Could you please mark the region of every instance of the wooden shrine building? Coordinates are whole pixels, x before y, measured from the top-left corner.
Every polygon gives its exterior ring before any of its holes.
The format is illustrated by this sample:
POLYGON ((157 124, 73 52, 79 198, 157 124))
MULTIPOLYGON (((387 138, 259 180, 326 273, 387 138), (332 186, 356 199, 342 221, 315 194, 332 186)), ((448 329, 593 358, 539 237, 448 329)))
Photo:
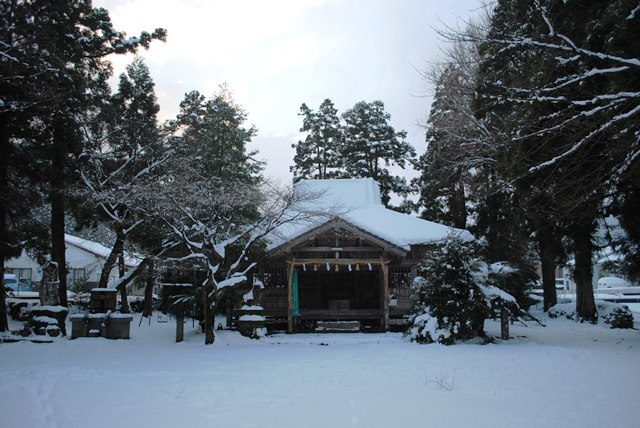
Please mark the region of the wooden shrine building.
POLYGON ((287 227, 271 237, 266 260, 259 273, 264 286, 261 293, 260 304, 267 323, 286 325, 287 331, 307 331, 313 329, 321 322, 358 322, 360 327, 385 331, 394 325, 403 324, 411 306, 410 287, 416 272, 416 267, 430 245, 442 240, 454 231, 467 239, 474 239, 467 231, 454 229, 385 208, 381 201, 378 183, 370 179, 337 179, 333 180, 303 180, 296 184, 296 189, 320 195, 313 203, 316 207, 331 207, 329 214, 304 223, 287 227))

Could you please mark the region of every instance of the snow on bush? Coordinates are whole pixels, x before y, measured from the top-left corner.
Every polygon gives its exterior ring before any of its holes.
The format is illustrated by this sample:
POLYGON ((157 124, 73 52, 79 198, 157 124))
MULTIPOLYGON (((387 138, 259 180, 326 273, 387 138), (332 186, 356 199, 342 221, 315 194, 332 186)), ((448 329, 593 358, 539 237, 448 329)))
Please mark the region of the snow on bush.
POLYGON ((412 341, 419 343, 439 343, 448 345, 460 340, 467 340, 477 337, 486 338, 484 330, 484 321, 489 316, 491 308, 509 305, 518 308, 513 297, 494 285, 492 276, 482 274, 481 264, 477 262, 476 244, 450 236, 441 246, 436 248, 418 268, 418 275, 413 284, 413 291, 416 302, 409 320, 409 326, 406 336, 412 341))
POLYGON ((634 318, 632 313, 627 306, 618 304, 608 303, 607 306, 607 310, 601 312, 599 307, 600 315, 605 323, 609 324, 613 328, 628 329, 634 327, 634 318))
MULTIPOLYGON (((618 328, 625 329, 634 327, 634 318, 632 313, 626 305, 603 301, 596 301, 598 316, 604 323, 608 324, 613 328, 618 328)), ((549 318, 557 318, 564 317, 570 320, 577 321, 582 321, 575 309, 575 303, 556 304, 555 306, 549 308, 548 314, 549 318)))
POLYGON ((451 330, 444 328, 440 328, 437 317, 431 315, 428 309, 427 311, 414 317, 407 333, 407 337, 412 341, 419 343, 439 343, 448 344, 451 340, 451 330))

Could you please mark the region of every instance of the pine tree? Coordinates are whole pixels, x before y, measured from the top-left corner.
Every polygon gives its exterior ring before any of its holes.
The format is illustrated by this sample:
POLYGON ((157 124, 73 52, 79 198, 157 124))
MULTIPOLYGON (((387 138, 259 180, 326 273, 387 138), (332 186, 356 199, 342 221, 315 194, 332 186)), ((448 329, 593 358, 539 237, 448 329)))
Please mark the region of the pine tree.
MULTIPOLYGON (((153 39, 164 39, 167 33, 160 28, 152 34, 145 32, 136 38, 127 38, 126 34, 115 30, 105 9, 93 8, 90 0, 71 1, 1 2, 2 60, 1 64, 3 80, 0 110, 0 128, 10 132, 2 144, 6 145, 17 139, 30 150, 33 163, 39 165, 41 186, 48 187, 51 210, 51 259, 58 264, 60 285, 59 290, 61 304, 66 305, 66 270, 64 236, 67 183, 73 169, 69 166, 70 155, 79 153, 82 145, 81 127, 78 120, 105 91, 110 73, 110 64, 104 59, 108 54, 133 52, 140 47, 147 48, 153 39), (18 117, 25 126, 19 128, 11 126, 18 117)), ((3 264, 7 254, 0 254, 3 264)), ((0 173, 7 171, 3 166, 0 173)), ((8 220, 3 217, 1 224, 8 220)))
POLYGON ((274 187, 264 181, 259 173, 262 164, 254 159, 253 153, 247 152, 245 144, 255 131, 253 127, 247 128, 243 125, 247 116, 242 107, 236 104, 228 91, 224 90, 209 100, 195 91, 188 93, 182 103, 180 112, 174 126, 177 133, 170 143, 176 154, 169 160, 169 168, 162 183, 141 193, 146 206, 145 212, 154 218, 163 229, 165 240, 180 243, 171 260, 198 265, 204 272, 203 281, 195 285, 201 300, 204 320, 205 344, 212 344, 215 339, 213 317, 226 291, 245 283, 249 278, 248 274, 256 264, 252 259, 253 252, 262 246, 261 239, 279 225, 305 218, 301 207, 293 211, 293 206, 300 201, 300 196, 291 190, 274 191, 274 187))
POLYGON ((478 268, 475 264, 479 254, 475 245, 453 236, 446 240, 442 245, 436 246, 428 258, 418 267, 418 275, 413 285, 414 298, 416 302, 411 314, 409 327, 407 334, 410 339, 419 343, 439 343, 449 345, 459 340, 465 340, 477 337, 485 337, 484 328, 484 321, 488 314, 487 302, 477 277, 478 268))
POLYGON ((500 175, 497 169, 500 129, 496 126, 488 126, 488 121, 475 115, 475 105, 478 69, 481 58, 479 51, 480 43, 474 40, 486 34, 488 26, 488 17, 469 22, 464 36, 455 41, 444 51, 444 58, 424 74, 425 78, 434 88, 434 99, 426 125, 427 150, 413 166, 422 174, 412 182, 419 189, 420 195, 418 206, 424 219, 439 221, 451 226, 469 229, 477 237, 485 240, 484 255, 489 262, 509 262, 519 266, 525 263, 528 251, 528 240, 523 226, 524 219, 512 188, 500 175))
POLYGON ((365 102, 360 101, 342 115, 345 122, 344 132, 345 138, 341 154, 344 164, 344 175, 349 178, 372 178, 380 184, 381 195, 384 205, 389 206, 392 192, 404 196, 410 192, 410 188, 405 179, 392 173, 387 167, 394 166, 404 168, 415 155, 415 149, 405 141, 406 135, 405 131, 396 132, 390 124, 390 114, 386 112, 382 101, 365 102))
POLYGON ((623 0, 610 2, 554 2, 550 1, 528 2, 506 0, 498 3, 483 53, 482 80, 479 90, 481 114, 494 117, 499 115, 506 124, 507 137, 500 157, 502 168, 501 174, 525 190, 528 216, 537 229, 562 228, 572 239, 576 261, 575 278, 578 286, 577 311, 581 317, 592 320, 597 318, 591 282, 592 239, 597 218, 602 215, 603 201, 613 201, 622 183, 629 179, 637 168, 638 150, 638 124, 637 80, 630 77, 638 70, 639 46, 633 34, 638 22, 637 2, 623 0))
POLYGON ((303 125, 299 131, 308 133, 305 140, 291 145, 295 149, 294 164, 290 169, 294 176, 294 182, 304 179, 325 179, 339 177, 341 170, 341 162, 340 151, 343 140, 342 126, 333 103, 330 99, 324 99, 316 113, 305 104, 301 104, 299 116, 303 116, 303 125))
POLYGON ((180 111, 173 125, 176 132, 182 132, 177 138, 181 140, 177 148, 181 152, 177 155, 186 157, 200 156, 202 160, 200 166, 206 176, 232 180, 238 180, 250 183, 257 183, 262 180, 261 173, 264 163, 256 159, 257 151, 247 151, 247 144, 257 134, 257 130, 254 126, 246 127, 244 123, 248 117, 246 111, 234 101, 231 93, 224 85, 212 98, 207 99, 196 90, 188 93, 180 104, 180 111))
POLYGON ((141 193, 146 213, 157 222, 165 240, 180 243, 172 255, 173 260, 197 265, 204 270, 204 282, 195 285, 202 298, 205 336, 205 344, 214 342, 213 317, 224 290, 247 281, 247 272, 255 265, 247 258, 257 240, 272 227, 270 222, 281 221, 268 216, 284 201, 269 203, 262 187, 264 183, 261 173, 263 164, 255 159, 256 152, 247 151, 247 144, 256 131, 254 127, 245 127, 247 115, 244 109, 234 101, 231 93, 224 87, 209 100, 196 91, 188 92, 180 105, 180 112, 171 127, 174 134, 168 143, 174 153, 169 162, 163 182, 141 193))
POLYGON ((471 112, 470 94, 472 90, 469 82, 464 82, 461 69, 452 64, 437 72, 434 78, 436 87, 433 101, 427 122, 426 142, 428 147, 425 152, 414 164, 414 168, 422 174, 411 183, 419 189, 418 208, 422 217, 429 220, 441 222, 454 227, 463 229, 467 227, 467 200, 469 183, 472 179, 471 169, 478 167, 472 158, 472 153, 469 149, 477 132, 469 125, 471 112))
MULTIPOLYGON (((135 228, 145 228, 145 219, 139 211, 137 193, 140 187, 160 178, 159 174, 170 155, 170 151, 162 147, 163 138, 157 123, 157 115, 160 109, 154 90, 154 84, 148 68, 141 58, 136 58, 119 78, 118 92, 102 105, 100 111, 90 119, 89 127, 93 130, 91 145, 82 155, 81 174, 84 186, 80 193, 83 203, 76 209, 81 226, 96 221, 110 228, 115 238, 111 253, 103 265, 98 287, 106 287, 111 270, 124 256, 124 250, 135 228)), ((124 264, 120 263, 120 276, 124 275, 122 268, 124 264)), ((123 286, 122 293, 126 291, 123 286)))

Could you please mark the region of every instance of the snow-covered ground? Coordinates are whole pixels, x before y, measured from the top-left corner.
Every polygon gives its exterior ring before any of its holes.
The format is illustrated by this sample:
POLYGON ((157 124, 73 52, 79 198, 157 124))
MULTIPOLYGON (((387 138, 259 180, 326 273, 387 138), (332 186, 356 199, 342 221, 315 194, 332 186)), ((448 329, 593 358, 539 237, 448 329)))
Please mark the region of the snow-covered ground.
MULTIPOLYGON (((258 341, 244 338, 234 332, 221 331, 214 346, 205 346, 203 336, 187 322, 184 343, 174 343, 175 322, 159 323, 155 316, 150 325, 136 316, 132 325, 132 339, 115 341, 100 338, 60 339, 47 345, 28 342, 0 344, 0 427, 226 427, 475 427, 640 427, 637 405, 640 394, 640 334, 638 330, 613 330, 604 325, 593 326, 560 319, 543 321, 548 325, 510 326, 513 340, 488 345, 468 344, 451 346, 410 344, 399 334, 320 334, 274 335, 258 341)), ((486 330, 496 337, 499 333, 499 324, 488 321, 486 330)))

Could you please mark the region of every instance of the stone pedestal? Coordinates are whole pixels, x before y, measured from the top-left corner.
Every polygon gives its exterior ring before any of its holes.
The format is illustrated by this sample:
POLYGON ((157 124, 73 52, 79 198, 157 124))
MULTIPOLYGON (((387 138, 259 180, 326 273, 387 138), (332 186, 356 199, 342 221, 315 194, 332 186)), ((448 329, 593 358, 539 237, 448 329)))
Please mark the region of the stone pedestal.
POLYGON ((108 317, 108 321, 102 331, 102 336, 111 339, 130 339, 130 326, 133 319, 133 315, 129 314, 112 314, 108 317))
POLYGON ((116 311, 117 289, 103 288, 95 288, 91 290, 90 307, 90 311, 96 313, 106 313, 109 311, 116 311))
POLYGON ((72 328, 71 339, 82 337, 104 337, 108 339, 130 339, 130 326, 134 316, 130 314, 110 313, 92 313, 90 314, 77 314, 70 317, 72 328))

